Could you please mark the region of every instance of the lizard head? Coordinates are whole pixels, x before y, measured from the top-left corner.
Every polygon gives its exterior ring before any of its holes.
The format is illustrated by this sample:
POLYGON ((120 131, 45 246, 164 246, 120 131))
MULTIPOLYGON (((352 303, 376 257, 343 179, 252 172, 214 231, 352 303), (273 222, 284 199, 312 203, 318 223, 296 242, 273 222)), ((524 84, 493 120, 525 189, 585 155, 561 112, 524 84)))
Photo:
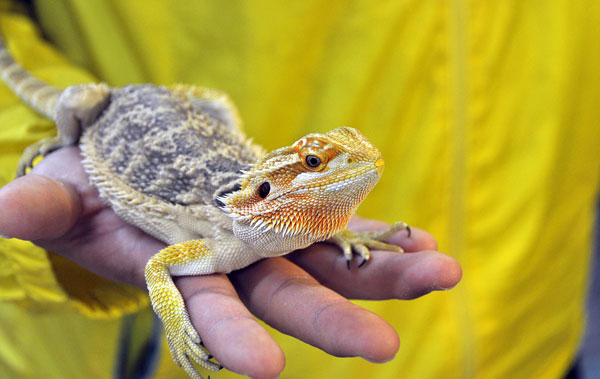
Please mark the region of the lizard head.
POLYGON ((344 228, 360 203, 375 185, 382 174, 384 164, 379 150, 372 145, 362 133, 350 127, 339 127, 325 134, 309 134, 290 146, 275 150, 261 157, 242 178, 241 189, 221 199, 225 209, 234 219, 233 230, 236 237, 268 256, 274 256, 324 240, 344 228))

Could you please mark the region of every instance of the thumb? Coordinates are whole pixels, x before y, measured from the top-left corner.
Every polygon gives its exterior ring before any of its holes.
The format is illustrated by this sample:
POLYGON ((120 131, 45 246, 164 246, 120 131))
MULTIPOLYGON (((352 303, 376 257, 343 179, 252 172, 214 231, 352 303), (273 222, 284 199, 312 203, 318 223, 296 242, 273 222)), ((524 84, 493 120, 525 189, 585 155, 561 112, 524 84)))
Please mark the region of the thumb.
POLYGON ((64 235, 73 225, 81 213, 81 199, 73 186, 42 175, 30 174, 14 180, 0 189, 0 236, 11 237, 27 240, 54 239, 64 235))

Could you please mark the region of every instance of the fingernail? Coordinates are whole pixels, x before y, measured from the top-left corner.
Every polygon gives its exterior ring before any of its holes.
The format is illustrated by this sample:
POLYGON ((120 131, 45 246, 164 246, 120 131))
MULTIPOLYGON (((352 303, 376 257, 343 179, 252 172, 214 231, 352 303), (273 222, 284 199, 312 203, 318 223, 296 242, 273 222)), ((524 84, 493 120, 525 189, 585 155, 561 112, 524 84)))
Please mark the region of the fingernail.
POLYGON ((436 291, 447 291, 452 289, 456 286, 455 285, 450 287, 445 287, 437 286, 437 285, 429 288, 429 292, 436 291))
POLYGON ((372 359, 368 357, 364 356, 361 356, 362 358, 371 363, 374 363, 379 364, 388 362, 394 359, 396 355, 395 353, 393 356, 387 359, 382 359, 384 360, 379 359, 379 360, 372 359))

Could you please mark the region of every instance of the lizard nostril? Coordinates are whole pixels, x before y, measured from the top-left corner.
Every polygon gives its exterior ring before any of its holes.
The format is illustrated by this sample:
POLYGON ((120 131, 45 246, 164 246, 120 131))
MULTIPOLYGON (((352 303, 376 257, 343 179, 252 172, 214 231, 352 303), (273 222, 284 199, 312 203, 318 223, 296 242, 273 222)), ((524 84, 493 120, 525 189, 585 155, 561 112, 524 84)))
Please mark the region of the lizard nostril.
POLYGON ((379 175, 381 175, 383 173, 384 165, 384 160, 381 158, 380 158, 376 160, 375 165, 377 169, 379 175))

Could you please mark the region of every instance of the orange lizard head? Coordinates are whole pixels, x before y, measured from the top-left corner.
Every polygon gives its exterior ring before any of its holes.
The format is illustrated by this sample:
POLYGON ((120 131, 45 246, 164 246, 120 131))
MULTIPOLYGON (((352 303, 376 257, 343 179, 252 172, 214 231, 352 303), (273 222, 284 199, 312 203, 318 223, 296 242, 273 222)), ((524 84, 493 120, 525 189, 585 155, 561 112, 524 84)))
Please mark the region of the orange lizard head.
POLYGON ((236 237, 269 256, 285 253, 328 238, 345 227, 358 206, 378 181, 383 171, 384 164, 379 150, 372 145, 364 135, 355 129, 341 126, 325 134, 309 134, 290 146, 275 150, 261 157, 244 176, 241 183, 241 189, 228 195, 222 199, 226 209, 235 220, 233 226, 236 237))

